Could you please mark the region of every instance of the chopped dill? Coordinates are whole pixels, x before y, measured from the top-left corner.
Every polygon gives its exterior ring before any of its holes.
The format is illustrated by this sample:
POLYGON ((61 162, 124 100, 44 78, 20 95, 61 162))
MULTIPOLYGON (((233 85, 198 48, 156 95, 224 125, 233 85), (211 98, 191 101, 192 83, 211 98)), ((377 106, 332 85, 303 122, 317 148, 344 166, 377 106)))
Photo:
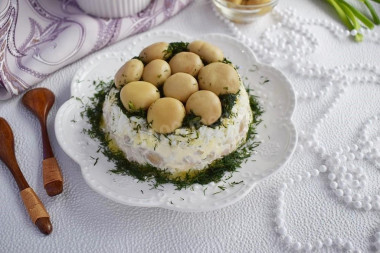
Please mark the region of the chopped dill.
POLYGON ((236 102, 238 95, 239 97, 239 92, 235 94, 232 94, 232 93, 220 95, 219 97, 221 101, 222 107, 222 118, 228 118, 231 116, 235 116, 232 114, 232 110, 236 102))
POLYGON ((170 134, 162 134, 167 140, 168 138, 169 145, 171 146, 172 145, 172 141, 169 137, 168 135, 170 134))
POLYGON ((232 66, 232 62, 226 58, 225 57, 222 61, 222 63, 229 64, 231 64, 232 66))
POLYGON ((217 187, 223 191, 227 188, 224 186, 219 186, 217 187))
POLYGON ((141 129, 141 125, 139 124, 137 124, 136 127, 133 128, 134 131, 136 131, 136 133, 140 133, 139 132, 141 129))
POLYGON ((264 76, 260 76, 261 81, 258 83, 261 85, 265 85, 267 83, 271 81, 266 77, 264 76))
POLYGON ((188 47, 189 43, 187 42, 171 42, 173 43, 169 43, 168 49, 164 51, 165 55, 165 59, 168 61, 174 56, 178 53, 182 52, 186 52, 189 51, 187 47, 188 47))
POLYGON ((136 59, 142 61, 143 62, 142 58, 138 56, 135 56, 131 59, 136 59))
POLYGON ((140 190, 142 194, 144 194, 143 190, 140 190))
POLYGON ((212 194, 213 195, 215 195, 220 193, 226 190, 226 187, 224 186, 219 186, 217 187, 221 190, 212 194))
POLYGON ((203 189, 203 194, 205 197, 206 190, 209 188, 207 187, 203 189))
POLYGON ((228 184, 232 187, 239 184, 243 183, 243 179, 242 181, 237 182, 235 181, 228 184))
POLYGON ((232 172, 228 177, 224 179, 225 181, 231 179, 233 176, 232 172))
POLYGON ((192 128, 199 129, 203 124, 201 122, 201 117, 196 115, 191 111, 190 113, 186 114, 186 115, 182 123, 182 127, 187 128, 192 128))
POLYGON ((83 103, 82 99, 78 97, 74 97, 75 99, 76 100, 82 103, 83 105, 83 103))

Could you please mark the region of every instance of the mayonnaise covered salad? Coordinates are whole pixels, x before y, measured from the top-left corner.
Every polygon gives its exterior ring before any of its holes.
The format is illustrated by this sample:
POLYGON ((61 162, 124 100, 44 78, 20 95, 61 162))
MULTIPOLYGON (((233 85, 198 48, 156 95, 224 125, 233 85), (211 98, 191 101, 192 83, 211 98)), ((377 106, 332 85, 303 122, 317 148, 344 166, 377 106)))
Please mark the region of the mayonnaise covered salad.
POLYGON ((242 162, 250 156, 253 150, 258 144, 254 139, 256 126, 260 121, 261 109, 256 98, 247 91, 234 65, 225 58, 223 52, 215 46, 203 41, 194 41, 190 43, 182 42, 158 42, 143 49, 138 56, 126 62, 117 72, 113 81, 99 85, 99 92, 91 99, 92 103, 86 107, 85 113, 93 129, 87 129, 87 133, 101 142, 100 149, 116 165, 112 172, 130 175, 142 180, 155 180, 156 184, 174 183, 179 189, 195 183, 203 184, 220 180, 226 171, 232 172, 238 168, 242 162))

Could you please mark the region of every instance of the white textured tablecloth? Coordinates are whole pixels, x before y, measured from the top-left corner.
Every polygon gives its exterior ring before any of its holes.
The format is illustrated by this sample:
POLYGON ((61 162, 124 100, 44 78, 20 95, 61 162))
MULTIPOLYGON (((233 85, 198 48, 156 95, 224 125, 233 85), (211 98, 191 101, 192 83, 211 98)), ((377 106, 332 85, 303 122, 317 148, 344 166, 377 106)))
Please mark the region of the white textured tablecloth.
MULTIPOLYGON (((153 30, 172 29, 193 36, 214 32, 229 34, 250 45, 261 61, 269 62, 284 72, 293 84, 297 94, 297 106, 293 117, 299 136, 297 148, 293 156, 280 171, 259 183, 245 199, 231 206, 215 211, 203 213, 184 213, 156 208, 142 208, 120 205, 97 194, 86 185, 81 175, 80 168, 58 146, 54 133, 54 118, 58 109, 70 96, 69 85, 76 70, 85 62, 85 58, 57 72, 37 86, 50 88, 56 95, 56 102, 49 117, 48 126, 54 151, 63 172, 65 182, 63 194, 52 198, 47 196, 43 188, 40 166, 42 155, 38 120, 21 105, 20 96, 0 103, 0 116, 6 118, 14 130, 16 153, 20 166, 30 184, 41 198, 51 215, 54 231, 50 236, 43 236, 30 221, 18 193, 17 186, 4 164, 0 163, 0 252, 292 252, 298 250, 313 250, 318 252, 373 251, 380 247, 380 221, 379 217, 380 201, 380 101, 380 28, 376 27, 372 33, 366 34, 364 42, 356 43, 347 37, 339 22, 334 17, 332 9, 320 1, 293 0, 280 2, 275 13, 267 16, 250 25, 235 25, 224 21, 214 13, 209 1, 198 0, 178 15, 153 30)), ((116 50, 125 48, 131 38, 112 46, 116 50)), ((375 7, 380 12, 380 4, 375 7)))

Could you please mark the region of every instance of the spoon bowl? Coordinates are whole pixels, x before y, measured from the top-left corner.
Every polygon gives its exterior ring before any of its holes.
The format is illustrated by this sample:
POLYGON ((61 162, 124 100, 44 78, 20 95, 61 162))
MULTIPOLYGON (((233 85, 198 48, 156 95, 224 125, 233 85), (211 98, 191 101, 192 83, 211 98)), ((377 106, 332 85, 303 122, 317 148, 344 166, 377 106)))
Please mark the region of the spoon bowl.
POLYGON ((49 89, 43 88, 37 88, 27 92, 23 97, 22 99, 22 103, 32 112, 37 116, 39 120, 46 120, 49 112, 55 101, 55 96, 49 89))

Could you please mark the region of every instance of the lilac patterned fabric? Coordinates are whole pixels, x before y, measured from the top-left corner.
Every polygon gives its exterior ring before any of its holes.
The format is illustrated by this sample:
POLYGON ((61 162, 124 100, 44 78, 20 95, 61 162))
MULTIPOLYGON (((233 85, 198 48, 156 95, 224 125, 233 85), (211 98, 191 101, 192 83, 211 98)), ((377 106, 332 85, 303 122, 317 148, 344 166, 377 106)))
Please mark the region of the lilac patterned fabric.
POLYGON ((90 53, 98 50, 126 37, 145 31, 161 23, 176 14, 194 0, 153 0, 145 10, 135 15, 120 19, 101 19, 85 14, 78 6, 75 0, 0 0, 0 100, 8 99, 18 94, 44 79, 50 74, 90 53))

